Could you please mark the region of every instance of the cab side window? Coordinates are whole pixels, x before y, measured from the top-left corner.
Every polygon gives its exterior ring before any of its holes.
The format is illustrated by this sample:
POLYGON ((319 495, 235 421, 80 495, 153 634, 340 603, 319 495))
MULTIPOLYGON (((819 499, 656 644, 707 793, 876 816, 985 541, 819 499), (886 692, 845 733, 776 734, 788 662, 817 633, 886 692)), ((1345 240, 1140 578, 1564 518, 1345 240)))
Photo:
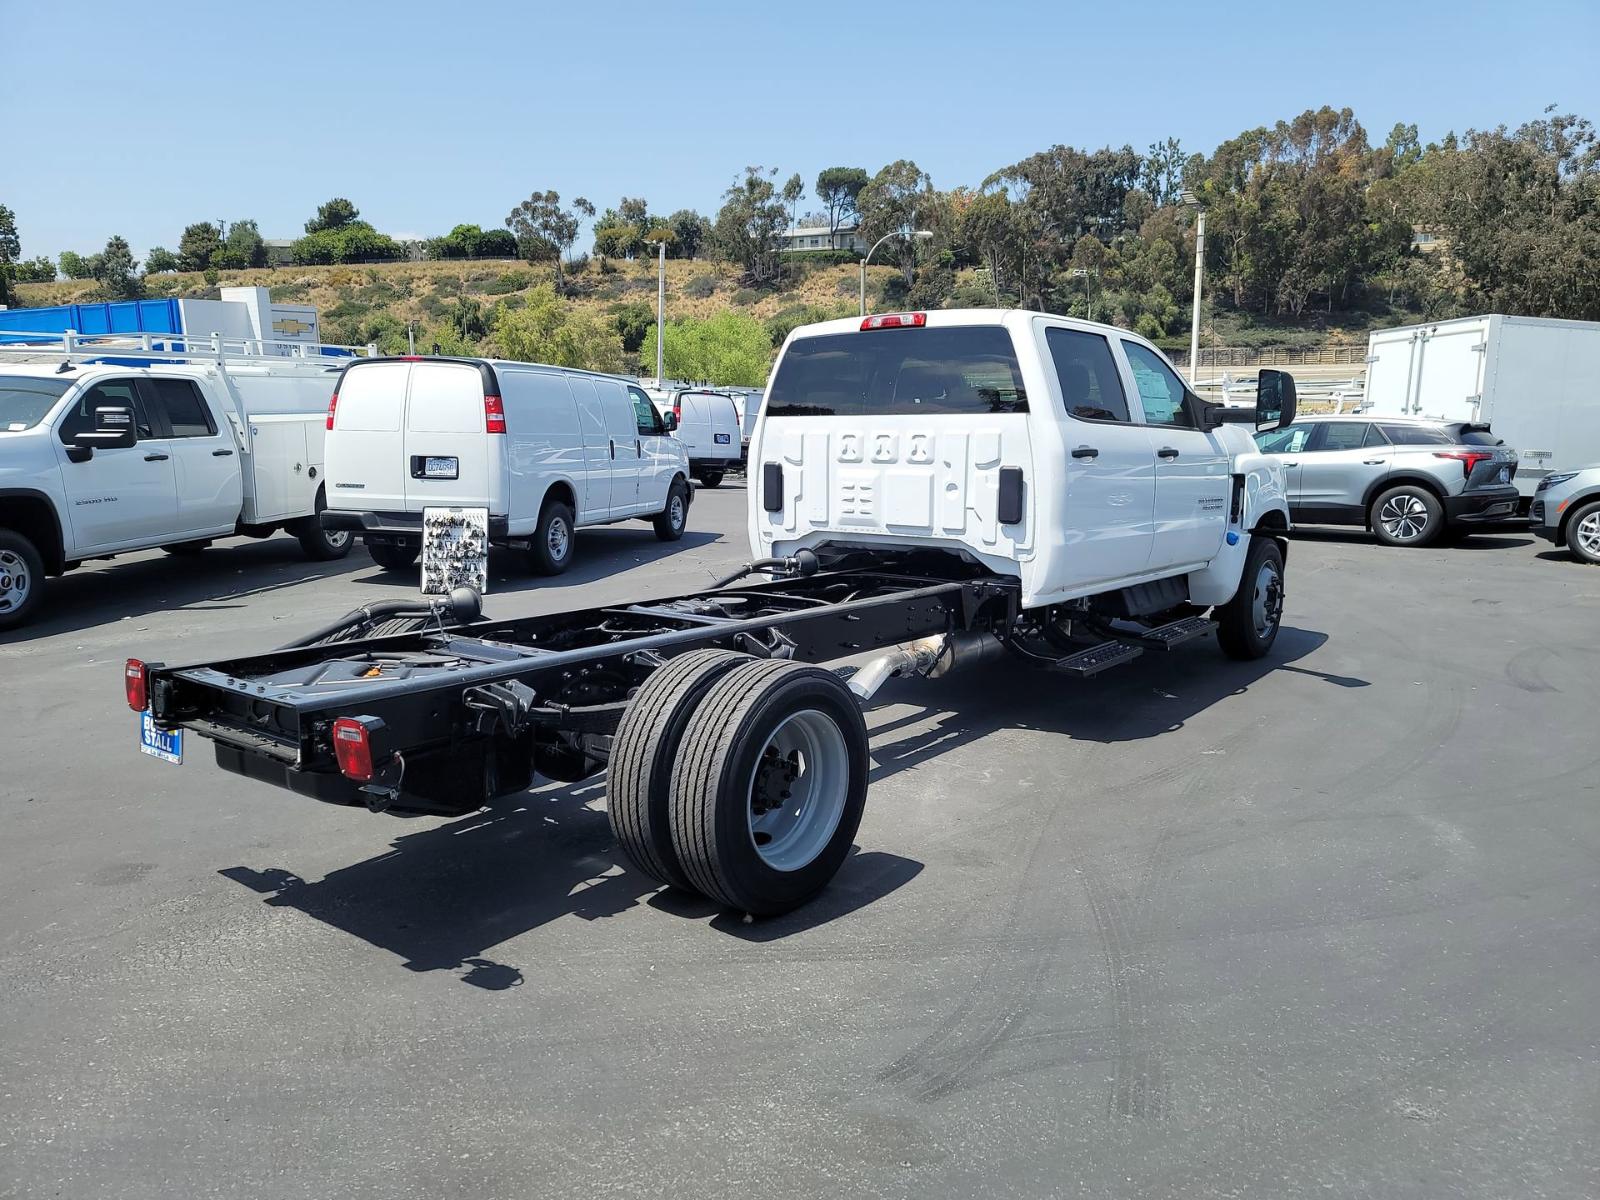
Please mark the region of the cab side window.
POLYGON ((648 396, 640 388, 628 387, 628 392, 634 408, 638 432, 644 436, 658 436, 666 433, 666 429, 658 412, 648 396))
POLYGON ((155 402, 165 413, 170 429, 170 436, 176 438, 214 436, 217 431, 205 402, 196 385, 190 379, 152 378, 145 381, 155 402))
POLYGON ((1053 360, 1067 413, 1074 418, 1091 421, 1127 422, 1131 420, 1125 393, 1109 344, 1103 336, 1060 327, 1048 327, 1044 336, 1053 360))
POLYGON ((1310 437, 1313 426, 1306 424, 1293 424, 1285 428, 1260 432, 1254 435, 1258 447, 1263 453, 1278 454, 1294 454, 1303 451, 1310 437))
POLYGON ((59 439, 66 445, 74 444, 78 433, 91 432, 95 429, 95 409, 102 407, 120 407, 133 409, 137 439, 148 440, 155 436, 145 409, 139 397, 137 383, 132 379, 107 381, 97 384, 82 393, 63 419, 58 432, 59 439))
POLYGON ((1129 360, 1147 424, 1193 428, 1193 423, 1185 403, 1187 388, 1173 370, 1155 353, 1143 345, 1124 340, 1123 346, 1129 360))
POLYGON ((1317 425, 1321 436, 1314 438, 1309 450, 1313 452, 1328 452, 1360 449, 1366 447, 1380 446, 1384 444, 1382 437, 1368 422, 1328 422, 1317 425))

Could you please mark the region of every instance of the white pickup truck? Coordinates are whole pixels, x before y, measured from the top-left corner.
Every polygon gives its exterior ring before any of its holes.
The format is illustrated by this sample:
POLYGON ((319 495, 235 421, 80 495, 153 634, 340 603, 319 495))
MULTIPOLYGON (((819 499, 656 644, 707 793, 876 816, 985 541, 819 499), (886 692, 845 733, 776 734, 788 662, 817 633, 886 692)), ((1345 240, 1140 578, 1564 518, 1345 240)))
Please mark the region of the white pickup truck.
MULTIPOLYGON (((889 677, 931 677, 1011 653, 1065 678, 1082 678, 1214 633, 1227 656, 1254 660, 1270 652, 1281 623, 1288 516, 1282 466, 1258 452, 1250 433, 1294 420, 1294 380, 1263 370, 1254 410, 1225 410, 1197 399, 1154 346, 1125 330, 1031 312, 974 310, 882 315, 797 328, 781 350, 751 444, 748 522, 755 560, 736 574, 692 594, 478 624, 481 598, 464 588, 446 602, 370 604, 273 652, 178 666, 129 659, 124 684, 146 753, 178 763, 186 732, 213 740, 221 767, 333 803, 401 814, 463 815, 542 776, 573 781, 606 771, 608 813, 619 845, 640 872, 738 911, 764 916, 792 909, 824 887, 848 855, 865 805, 871 762, 862 708, 889 677)), ((1049 704, 1051 681, 1028 686, 1049 704)))
POLYGON ((324 505, 322 466, 327 403, 342 360, 242 356, 202 365, 128 357, 138 367, 105 361, 13 362, 0 353, 0 630, 21 625, 38 610, 47 576, 60 575, 84 562, 157 546, 180 554, 202 549, 214 538, 241 534, 263 538, 283 528, 298 538, 309 558, 324 560, 347 555, 353 540, 348 533, 322 530, 316 515, 324 505))

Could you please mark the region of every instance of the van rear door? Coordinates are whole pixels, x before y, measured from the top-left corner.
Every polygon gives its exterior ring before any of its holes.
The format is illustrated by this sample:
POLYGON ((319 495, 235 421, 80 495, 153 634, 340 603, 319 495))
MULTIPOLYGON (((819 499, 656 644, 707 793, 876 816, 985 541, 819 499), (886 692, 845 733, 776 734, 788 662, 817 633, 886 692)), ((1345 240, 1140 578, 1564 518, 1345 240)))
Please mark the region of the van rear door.
POLYGON ((505 412, 489 413, 485 396, 494 395, 498 407, 498 390, 492 370, 484 364, 428 360, 412 364, 406 413, 403 456, 406 479, 406 508, 414 513, 428 506, 459 506, 486 507, 492 515, 506 515, 505 412), (498 417, 498 431, 490 431, 491 417, 498 417))
POLYGON ((376 361, 351 365, 338 383, 332 428, 325 440, 326 501, 329 508, 373 512, 400 512, 406 509, 407 487, 403 426, 410 362, 376 361))

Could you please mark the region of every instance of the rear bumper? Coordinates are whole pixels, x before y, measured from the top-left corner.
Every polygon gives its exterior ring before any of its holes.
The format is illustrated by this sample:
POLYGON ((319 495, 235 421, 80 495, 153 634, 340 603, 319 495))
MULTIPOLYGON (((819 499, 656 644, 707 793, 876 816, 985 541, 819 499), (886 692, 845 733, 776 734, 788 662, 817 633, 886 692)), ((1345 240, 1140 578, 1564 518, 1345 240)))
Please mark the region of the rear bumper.
POLYGON ((1444 502, 1445 512, 1449 521, 1455 523, 1479 523, 1509 521, 1516 518, 1521 494, 1513 485, 1489 489, 1477 490, 1446 498, 1444 502))
MULTIPOLYGON (((323 509, 319 517, 322 528, 332 531, 347 531, 365 535, 377 535, 376 540, 413 541, 420 543, 422 531, 422 513, 323 509)), ((508 534, 508 517, 491 515, 487 523, 490 540, 504 539, 508 534)))

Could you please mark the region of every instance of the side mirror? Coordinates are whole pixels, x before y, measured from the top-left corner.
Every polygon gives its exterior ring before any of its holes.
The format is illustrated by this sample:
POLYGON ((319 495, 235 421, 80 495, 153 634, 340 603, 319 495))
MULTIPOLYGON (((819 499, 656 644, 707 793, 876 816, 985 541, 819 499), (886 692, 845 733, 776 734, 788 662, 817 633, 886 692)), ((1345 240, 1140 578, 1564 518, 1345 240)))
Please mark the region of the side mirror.
POLYGON ((662 419, 665 429, 669 434, 674 432, 678 427, 678 419, 675 413, 668 411, 662 415, 662 419))
POLYGON ((91 449, 115 449, 132 448, 137 444, 133 413, 129 407, 106 406, 97 408, 94 413, 95 425, 93 431, 82 431, 74 437, 74 443, 79 447, 91 449))
POLYGON ((1272 369, 1262 369, 1258 376, 1258 386, 1255 410, 1255 426, 1258 432, 1283 428, 1292 423, 1296 415, 1296 389, 1293 377, 1288 373, 1272 369))

